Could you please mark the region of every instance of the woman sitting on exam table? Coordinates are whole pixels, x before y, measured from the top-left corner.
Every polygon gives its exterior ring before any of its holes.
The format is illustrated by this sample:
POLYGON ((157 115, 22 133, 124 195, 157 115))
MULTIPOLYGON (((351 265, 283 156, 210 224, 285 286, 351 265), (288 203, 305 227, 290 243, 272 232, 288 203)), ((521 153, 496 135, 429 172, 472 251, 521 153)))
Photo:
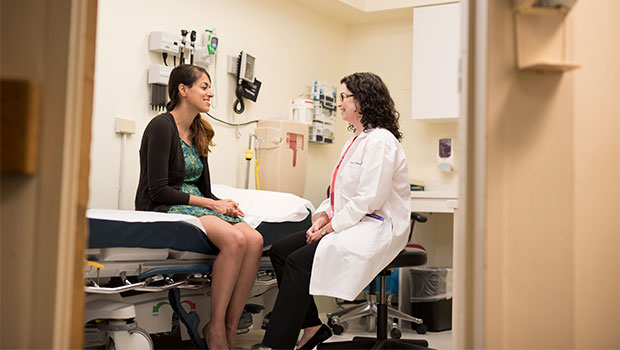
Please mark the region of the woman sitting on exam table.
POLYGON ((344 121, 348 122, 355 133, 346 143, 331 176, 330 197, 322 203, 316 211, 311 229, 288 236, 272 245, 270 257, 277 276, 279 291, 263 341, 263 345, 276 349, 293 349, 302 328, 303 334, 298 344, 297 349, 311 349, 331 336, 331 330, 320 322, 313 294, 353 300, 374 277, 397 256, 407 243, 410 217, 410 200, 409 177, 406 158, 399 141, 402 137, 398 124, 399 113, 395 110, 394 103, 385 84, 377 75, 370 73, 356 73, 342 78, 339 106, 344 121))
POLYGON ((248 296, 254 283, 263 247, 262 235, 242 220, 243 215, 236 202, 228 199, 220 200, 212 194, 208 164, 208 155, 214 145, 212 141, 214 134, 213 127, 199 114, 209 112, 212 94, 210 77, 204 68, 190 65, 182 65, 173 69, 170 75, 168 87, 170 100, 166 106, 167 112, 154 117, 144 131, 140 151, 140 176, 135 203, 137 210, 155 211, 193 215, 199 218, 209 239, 221 250, 213 263, 211 299, 211 319, 203 330, 205 340, 212 349, 227 349, 235 347, 237 326, 248 296))

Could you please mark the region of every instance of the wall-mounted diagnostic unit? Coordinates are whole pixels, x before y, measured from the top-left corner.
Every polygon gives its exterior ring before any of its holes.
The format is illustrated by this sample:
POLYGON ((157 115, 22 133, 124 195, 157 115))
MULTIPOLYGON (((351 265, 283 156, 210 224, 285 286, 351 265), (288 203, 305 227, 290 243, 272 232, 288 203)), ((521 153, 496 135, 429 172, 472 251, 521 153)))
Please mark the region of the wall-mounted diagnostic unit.
POLYGON ((259 93, 261 82, 255 78, 255 57, 242 50, 237 58, 229 56, 228 71, 231 74, 236 74, 236 86, 235 93, 236 99, 233 105, 233 110, 236 114, 240 114, 244 112, 245 108, 244 98, 247 98, 255 102, 259 93))
MULTIPOLYGON (((167 99, 167 86, 170 73, 175 65, 187 63, 205 67, 216 64, 216 52, 219 40, 215 33, 215 29, 208 29, 204 30, 202 44, 198 42, 199 31, 181 29, 179 35, 169 33, 161 31, 154 31, 149 34, 149 51, 161 54, 162 64, 150 64, 148 71, 148 82, 151 86, 151 108, 158 111, 164 110, 167 99)), ((211 74, 212 82, 212 88, 214 91, 217 78, 216 73, 217 69, 214 67, 211 74)), ((215 99, 212 99, 212 104, 215 108, 215 99)))
POLYGON ((255 57, 247 53, 242 51, 240 55, 241 61, 240 67, 239 78, 251 83, 254 82, 254 75, 255 57))
POLYGON ((158 31, 160 32, 151 32, 149 38, 149 50, 155 52, 166 53, 174 55, 178 54, 179 50, 179 38, 172 34, 164 32, 158 31))

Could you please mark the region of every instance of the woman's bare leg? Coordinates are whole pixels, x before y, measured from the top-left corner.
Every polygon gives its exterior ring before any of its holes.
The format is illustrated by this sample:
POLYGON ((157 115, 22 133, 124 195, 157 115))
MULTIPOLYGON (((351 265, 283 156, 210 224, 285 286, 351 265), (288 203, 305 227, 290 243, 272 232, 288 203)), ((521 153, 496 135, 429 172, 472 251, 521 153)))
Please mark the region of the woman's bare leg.
POLYGON ((246 239, 242 231, 232 225, 217 217, 210 215, 199 217, 210 240, 218 247, 220 251, 214 262, 212 272, 211 295, 211 319, 206 329, 205 339, 209 341, 210 349, 228 349, 229 347, 226 335, 226 317, 227 309, 234 291, 240 272, 242 262, 246 253, 246 239))
POLYGON ((233 293, 228 308, 226 316, 226 327, 228 343, 234 349, 236 342, 236 335, 239 321, 250 292, 255 281, 262 253, 263 245, 263 239, 261 234, 252 228, 247 223, 244 222, 233 225, 241 231, 245 238, 246 244, 246 249, 233 293))

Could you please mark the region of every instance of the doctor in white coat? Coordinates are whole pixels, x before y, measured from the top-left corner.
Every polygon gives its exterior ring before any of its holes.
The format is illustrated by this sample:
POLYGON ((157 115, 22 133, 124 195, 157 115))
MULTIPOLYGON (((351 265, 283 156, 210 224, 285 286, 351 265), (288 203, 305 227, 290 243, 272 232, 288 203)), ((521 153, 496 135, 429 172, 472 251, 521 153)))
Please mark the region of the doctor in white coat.
POLYGON ((393 101, 386 86, 378 76, 372 73, 355 73, 342 79, 339 106, 344 120, 355 133, 346 143, 331 176, 330 195, 319 207, 314 215, 312 227, 306 231, 287 236, 272 246, 270 256, 278 279, 279 293, 263 341, 263 345, 276 349, 293 349, 300 331, 304 330, 297 349, 311 349, 331 336, 331 330, 320 321, 312 295, 322 295, 353 300, 385 266, 389 264, 407 244, 410 219, 410 200, 409 177, 406 158, 399 141, 402 137, 398 125, 399 113, 395 110, 393 101))

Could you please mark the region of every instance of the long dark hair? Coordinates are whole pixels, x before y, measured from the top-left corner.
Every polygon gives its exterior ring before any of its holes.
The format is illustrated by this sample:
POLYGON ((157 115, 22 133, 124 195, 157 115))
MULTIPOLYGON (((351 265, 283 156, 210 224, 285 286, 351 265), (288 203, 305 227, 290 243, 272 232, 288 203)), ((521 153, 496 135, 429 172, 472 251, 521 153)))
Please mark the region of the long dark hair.
POLYGON ((386 86, 380 77, 373 73, 365 72, 359 72, 343 77, 340 82, 346 85, 353 95, 354 99, 359 103, 361 118, 361 122, 365 130, 378 127, 387 129, 400 141, 403 135, 399 130, 399 120, 400 114, 395 108, 394 102, 386 86))
MULTIPOLYGON (((178 87, 182 84, 191 87, 199 79, 202 74, 206 74, 211 82, 210 74, 203 68, 198 66, 184 64, 174 68, 170 74, 168 85, 168 93, 170 99, 166 105, 166 111, 171 112, 180 102, 179 91, 178 87)), ((198 113, 194 119, 190 127, 190 134, 195 144, 198 151, 201 155, 206 157, 210 151, 210 147, 215 145, 212 141, 215 133, 211 124, 198 113)))

